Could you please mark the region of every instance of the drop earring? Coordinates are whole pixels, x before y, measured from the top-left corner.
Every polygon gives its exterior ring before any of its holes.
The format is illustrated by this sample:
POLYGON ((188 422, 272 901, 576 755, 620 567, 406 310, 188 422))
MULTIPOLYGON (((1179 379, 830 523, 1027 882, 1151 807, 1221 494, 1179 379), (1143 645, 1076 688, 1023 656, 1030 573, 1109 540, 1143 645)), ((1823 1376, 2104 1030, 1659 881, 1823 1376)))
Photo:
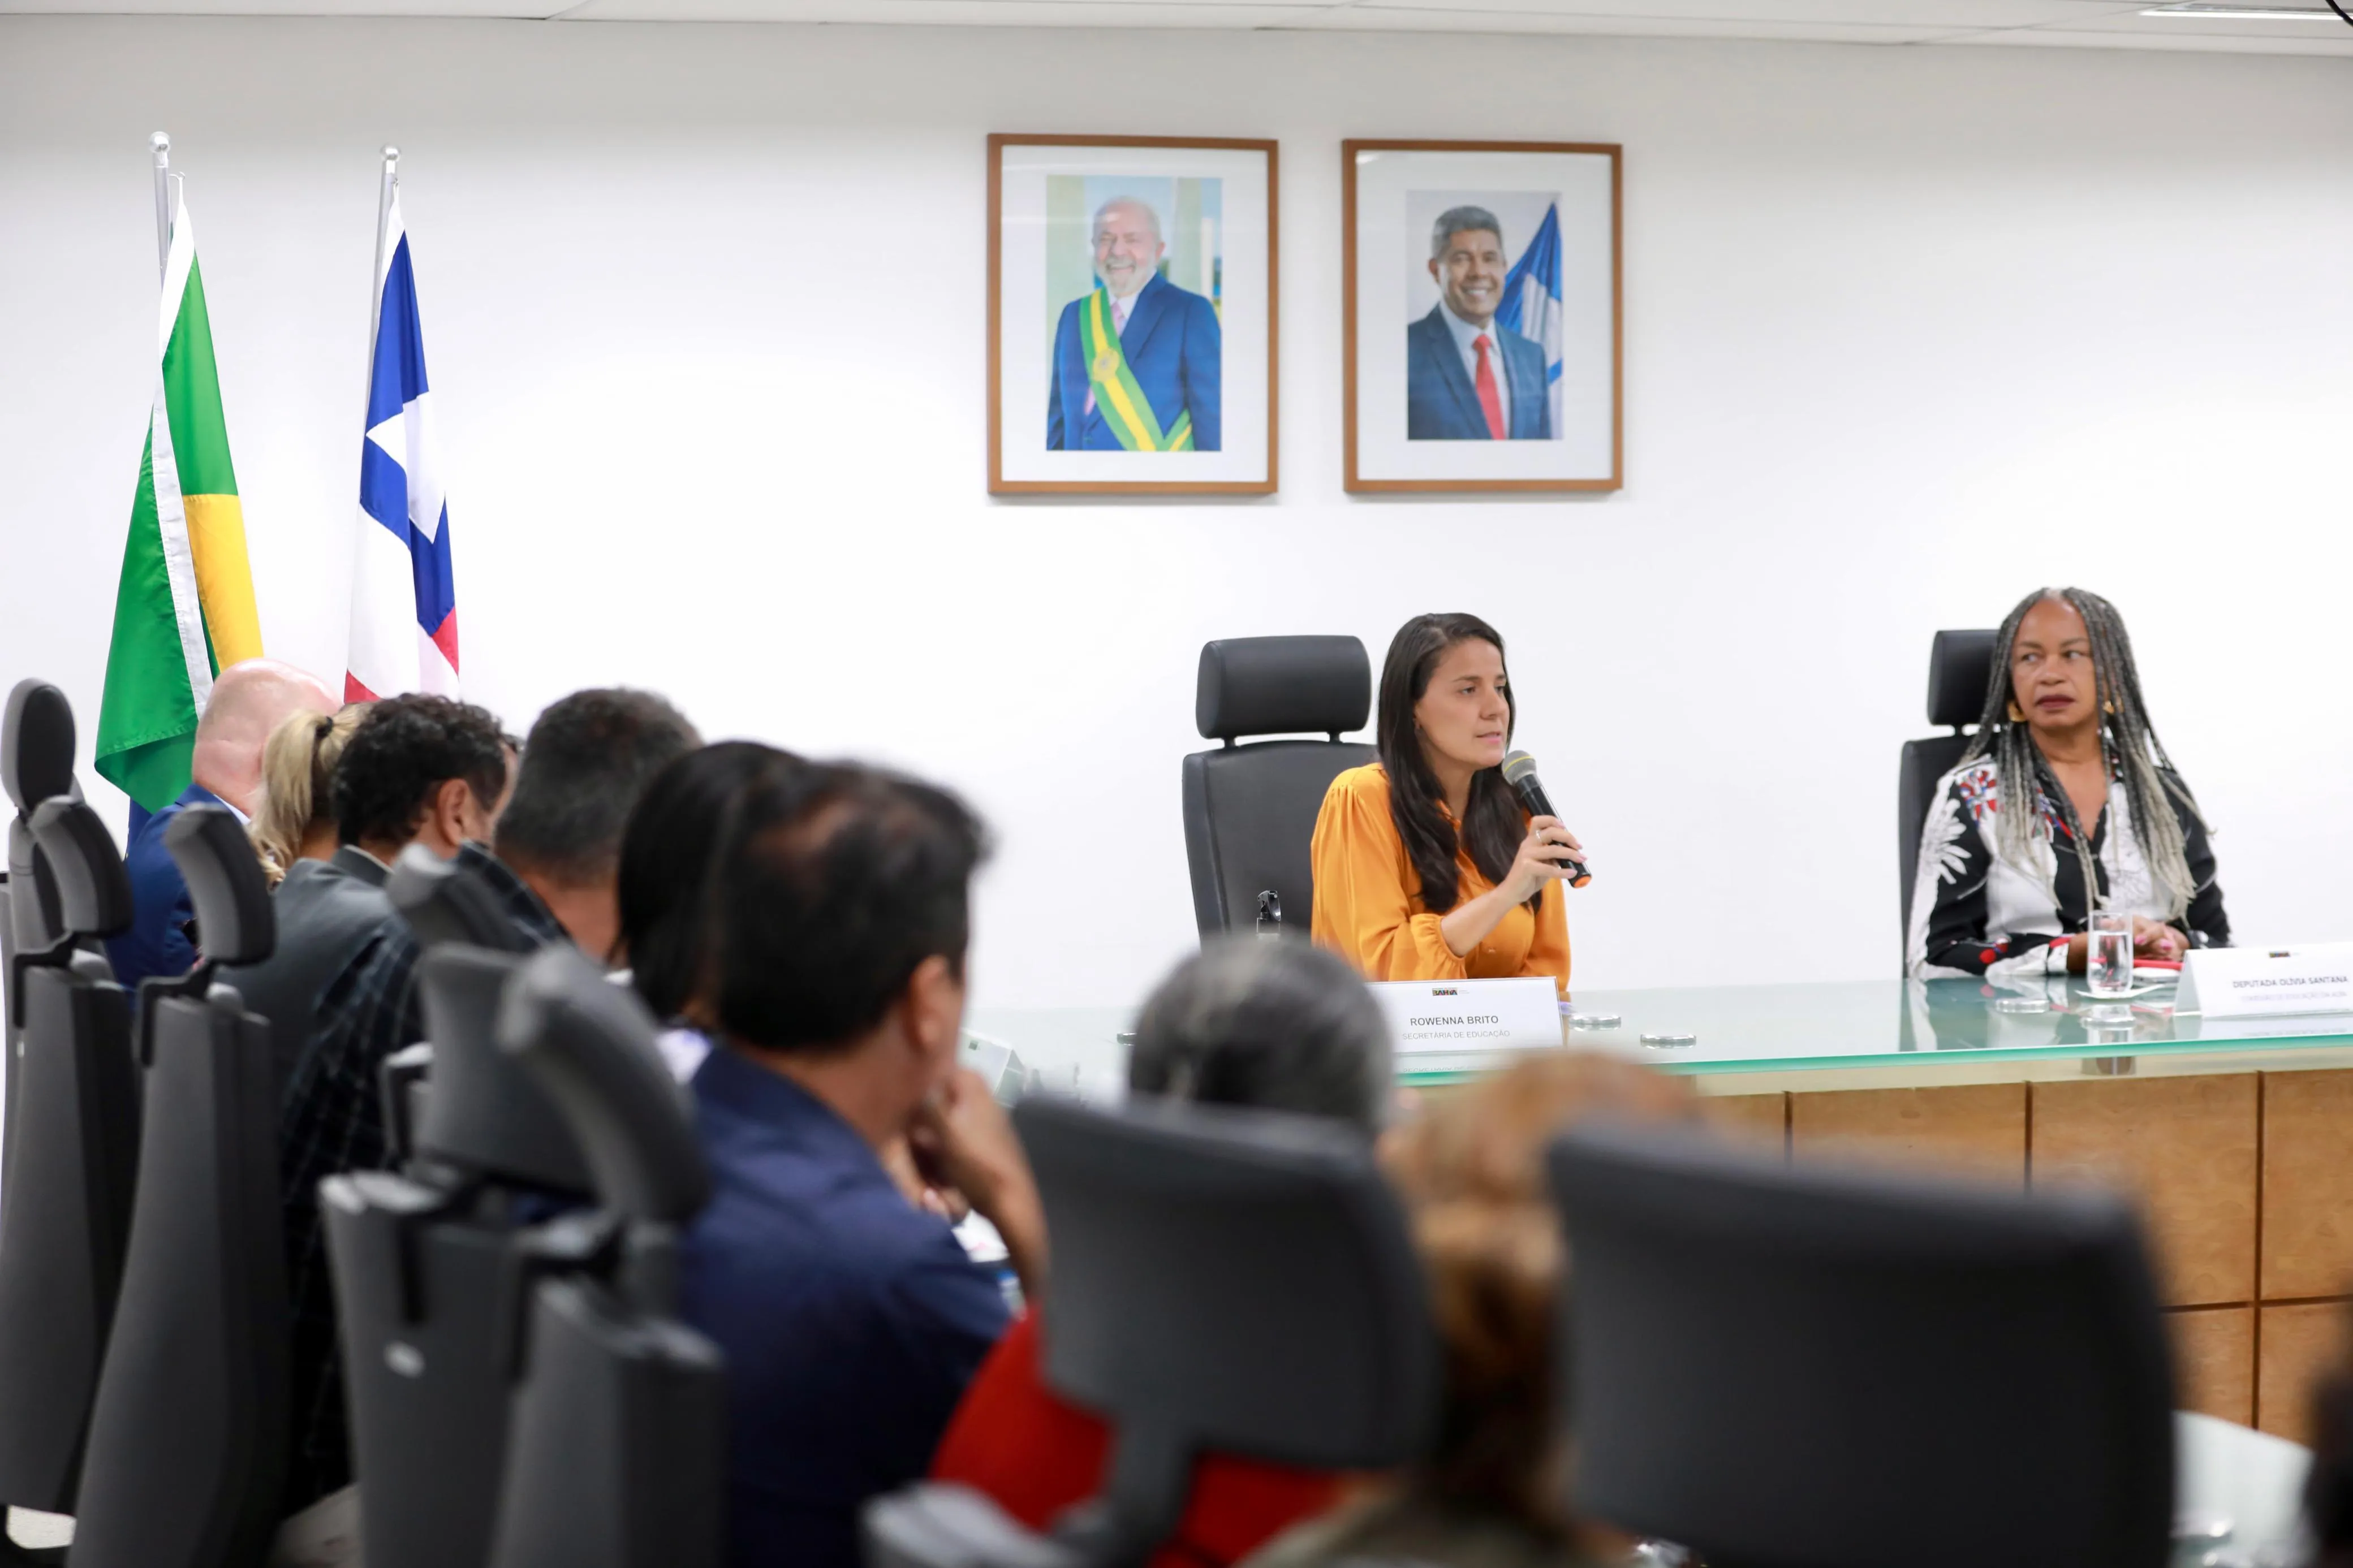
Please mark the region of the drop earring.
POLYGON ((2014 724, 2025 721, 2026 716, 2013 697, 2008 703, 2007 710, 2009 721, 2014 724))

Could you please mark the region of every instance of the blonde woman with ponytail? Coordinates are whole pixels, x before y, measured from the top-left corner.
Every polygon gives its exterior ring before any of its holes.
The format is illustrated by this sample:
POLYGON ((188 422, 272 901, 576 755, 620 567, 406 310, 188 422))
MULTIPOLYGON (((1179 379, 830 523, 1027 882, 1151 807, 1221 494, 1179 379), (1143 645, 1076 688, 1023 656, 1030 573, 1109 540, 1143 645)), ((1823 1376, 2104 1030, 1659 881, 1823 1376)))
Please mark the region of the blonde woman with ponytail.
POLYGON ((271 888, 276 888, 297 859, 329 860, 339 846, 332 780, 344 747, 369 706, 355 702, 329 716, 301 711, 289 717, 271 732, 263 748, 260 798, 248 830, 271 888))

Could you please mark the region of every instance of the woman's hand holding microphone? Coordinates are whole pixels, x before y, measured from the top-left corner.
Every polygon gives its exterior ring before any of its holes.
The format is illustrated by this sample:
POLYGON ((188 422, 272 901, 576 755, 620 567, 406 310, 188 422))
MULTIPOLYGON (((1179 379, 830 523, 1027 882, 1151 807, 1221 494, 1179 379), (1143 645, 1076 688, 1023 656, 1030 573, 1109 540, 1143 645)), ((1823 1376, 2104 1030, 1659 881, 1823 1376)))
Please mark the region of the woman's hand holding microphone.
POLYGON ((1504 887, 1511 903, 1522 902, 1534 896, 1546 881, 1573 879, 1585 873, 1585 859, 1580 842, 1556 817, 1538 815, 1530 819, 1528 834, 1520 846, 1504 887))

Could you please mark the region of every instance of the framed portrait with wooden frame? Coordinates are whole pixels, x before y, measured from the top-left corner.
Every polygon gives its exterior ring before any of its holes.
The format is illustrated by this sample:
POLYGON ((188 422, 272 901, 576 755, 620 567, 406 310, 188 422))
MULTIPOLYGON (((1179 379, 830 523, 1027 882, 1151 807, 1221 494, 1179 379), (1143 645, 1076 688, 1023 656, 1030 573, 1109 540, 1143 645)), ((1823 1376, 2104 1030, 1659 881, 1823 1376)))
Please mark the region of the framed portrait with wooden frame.
POLYGON ((988 137, 987 410, 990 493, 1268 494, 1277 488, 1277 144, 1269 140, 996 134, 988 137))
POLYGON ((1351 492, 1615 490, 1623 483, 1621 148, 1613 144, 1350 140, 1343 142, 1344 487, 1351 492))

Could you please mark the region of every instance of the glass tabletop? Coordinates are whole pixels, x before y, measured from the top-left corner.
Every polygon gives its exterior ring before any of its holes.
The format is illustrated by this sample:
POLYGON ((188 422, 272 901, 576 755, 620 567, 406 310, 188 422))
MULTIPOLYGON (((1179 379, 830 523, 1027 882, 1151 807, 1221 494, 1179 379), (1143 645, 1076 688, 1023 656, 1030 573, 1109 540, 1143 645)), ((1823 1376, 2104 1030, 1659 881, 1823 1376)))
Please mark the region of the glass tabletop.
MULTIPOLYGON (((2036 979, 1996 984, 1971 979, 1614 990, 1577 988, 1564 1011, 1565 1043, 1626 1056, 1671 1072, 1698 1075, 1906 1066, 1928 1062, 2069 1060, 2353 1048, 2353 1014, 2215 1019, 2173 1012, 2175 986, 2169 978, 2123 999, 2094 999, 2077 979, 2036 979)), ((982 1008, 973 1010, 971 1031, 1011 1051, 1037 1085, 1094 1098, 1117 1098, 1127 1053, 1121 1035, 1133 1027, 1134 1007, 982 1008)), ((1399 1058, 1398 1077, 1408 1083, 1442 1083, 1489 1072, 1518 1053, 1491 1050, 1411 1054, 1399 1058)))

